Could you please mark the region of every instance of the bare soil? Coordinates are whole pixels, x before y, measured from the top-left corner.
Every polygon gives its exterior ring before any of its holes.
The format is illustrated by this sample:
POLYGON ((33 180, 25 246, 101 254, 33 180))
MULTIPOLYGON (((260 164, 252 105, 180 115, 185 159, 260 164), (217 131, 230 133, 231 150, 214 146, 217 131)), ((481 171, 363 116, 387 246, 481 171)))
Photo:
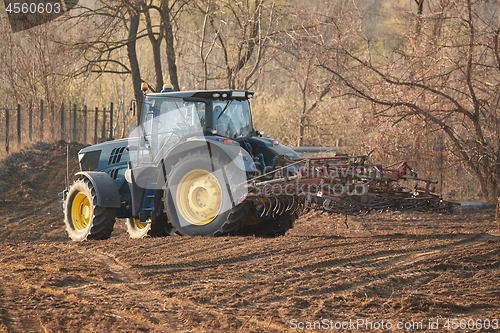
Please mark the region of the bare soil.
MULTIPOLYGON (((461 209, 450 215, 414 213, 387 213, 356 217, 330 216, 311 213, 301 217, 286 236, 273 239, 249 237, 231 237, 209 238, 178 236, 137 240, 129 239, 123 220, 117 220, 112 238, 104 241, 73 242, 67 237, 57 195, 65 186, 66 162, 66 144, 37 144, 32 148, 11 156, 0 165, 0 281, 0 332, 277 332, 317 330, 342 331, 398 331, 404 325, 412 331, 432 331, 428 321, 439 324, 438 331, 453 331, 453 326, 471 332, 484 331, 489 319, 489 332, 500 325, 500 239, 493 208, 461 209)), ((70 145, 70 176, 77 170, 77 145, 70 145)))

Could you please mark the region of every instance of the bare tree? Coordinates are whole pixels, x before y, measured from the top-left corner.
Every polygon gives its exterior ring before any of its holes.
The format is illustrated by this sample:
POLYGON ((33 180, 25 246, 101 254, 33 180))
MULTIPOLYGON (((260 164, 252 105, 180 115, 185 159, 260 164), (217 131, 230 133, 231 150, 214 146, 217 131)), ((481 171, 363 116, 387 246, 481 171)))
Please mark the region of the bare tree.
POLYGON ((463 1, 442 2, 430 7, 431 13, 415 19, 422 19, 422 28, 418 36, 407 33, 407 47, 396 50, 397 57, 393 55, 389 58, 378 57, 373 53, 368 40, 367 48, 354 50, 331 44, 330 48, 342 53, 348 60, 342 68, 327 61, 321 66, 338 77, 350 93, 377 106, 377 116, 389 119, 396 125, 415 118, 424 120, 436 126, 447 139, 448 151, 465 165, 477 178, 483 198, 492 200, 499 195, 500 167, 500 116, 498 112, 500 96, 500 70, 498 59, 499 6, 485 1, 463 1))
MULTIPOLYGON (((276 58, 280 68, 284 71, 291 81, 297 85, 300 92, 300 100, 298 121, 297 146, 303 146, 305 142, 305 136, 306 128, 312 128, 318 134, 318 127, 323 119, 313 114, 327 98, 338 97, 339 92, 337 90, 338 77, 325 70, 321 65, 329 59, 335 59, 341 61, 332 49, 327 50, 328 40, 335 39, 340 35, 334 31, 343 26, 349 29, 353 22, 351 6, 347 5, 341 1, 334 1, 324 5, 318 4, 313 11, 306 5, 296 7, 294 25, 289 27, 280 39, 281 43, 278 47, 283 52, 283 56, 276 58)), ((317 138, 313 144, 319 145, 317 138)))
POLYGON ((85 58, 82 66, 76 75, 95 73, 99 75, 106 73, 117 74, 130 74, 132 78, 135 100, 142 101, 141 83, 146 80, 142 77, 137 52, 138 42, 145 38, 149 39, 151 52, 153 56, 154 82, 150 82, 153 91, 161 89, 164 83, 163 70, 162 41, 166 42, 166 55, 169 72, 169 78, 175 88, 179 90, 179 81, 177 75, 174 41, 174 26, 172 22, 179 14, 186 2, 181 0, 177 1, 161 0, 156 1, 136 0, 115 0, 111 1, 96 1, 92 7, 80 5, 72 19, 79 25, 90 24, 94 25, 93 33, 83 36, 81 40, 75 43, 76 49, 80 50, 85 58), (128 61, 124 62, 120 54, 121 48, 126 48, 128 61))
POLYGON ((207 82, 213 80, 226 80, 227 87, 232 89, 239 87, 247 89, 254 85, 255 76, 262 67, 263 59, 271 37, 276 31, 279 18, 275 12, 276 2, 266 3, 262 0, 236 2, 232 1, 219 1, 206 0, 194 3, 196 10, 203 15, 203 23, 201 29, 201 37, 199 45, 199 53, 203 68, 203 86, 207 87, 207 82))
POLYGON ((174 41, 175 33, 174 27, 176 21, 179 17, 187 4, 188 4, 189 0, 179 0, 170 2, 169 0, 161 0, 161 25, 164 32, 164 38, 166 45, 166 52, 169 76, 170 81, 175 90, 180 90, 179 77, 178 78, 177 64, 176 49, 174 41))
POLYGON ((80 51, 83 56, 82 66, 73 74, 77 76, 94 74, 101 75, 105 73, 112 74, 131 74, 135 100, 142 101, 141 85, 142 79, 137 53, 137 41, 141 38, 148 36, 147 32, 140 31, 141 13, 141 2, 116 1, 96 1, 91 8, 82 4, 78 6, 73 16, 69 17, 70 22, 75 22, 74 25, 92 27, 86 35, 81 35, 79 40, 73 42, 73 48, 80 51), (124 62, 119 52, 122 48, 126 48, 128 62, 124 62))
POLYGON ((78 55, 67 49, 59 42, 70 27, 58 21, 34 27, 29 30, 11 33, 7 20, 1 20, 0 25, 0 42, 2 46, 0 50, 0 58, 2 62, 1 72, 2 86, 5 90, 3 95, 14 103, 26 103, 30 100, 41 100, 50 101, 60 97, 68 91, 73 78, 65 73, 64 69, 71 69, 77 62, 78 55))

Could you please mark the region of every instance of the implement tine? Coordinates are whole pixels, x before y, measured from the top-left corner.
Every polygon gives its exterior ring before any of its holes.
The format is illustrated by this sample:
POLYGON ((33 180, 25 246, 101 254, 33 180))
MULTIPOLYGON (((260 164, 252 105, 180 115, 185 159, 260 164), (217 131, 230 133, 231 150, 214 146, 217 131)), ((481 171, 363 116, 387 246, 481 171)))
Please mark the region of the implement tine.
POLYGON ((276 204, 273 210, 274 217, 276 215, 280 215, 280 211, 282 204, 280 199, 279 201, 279 198, 275 195, 274 194, 275 201, 276 199, 276 204))
POLYGON ((266 213, 266 210, 264 215, 268 216, 269 214, 270 216, 271 211, 273 208, 274 203, 272 201, 270 197, 267 197, 267 198, 269 201, 269 208, 268 208, 266 213))
POLYGON ((288 198, 288 203, 287 207, 285 211, 286 212, 292 209, 293 206, 295 202, 295 196, 293 195, 292 198, 294 200, 292 200, 290 205, 290 201, 288 198))
POLYGON ((264 199, 268 199, 265 197, 263 198, 259 198, 259 199, 263 205, 263 209, 261 215, 260 213, 260 217, 262 217, 266 215, 265 213, 266 211, 266 202, 265 204, 264 199))

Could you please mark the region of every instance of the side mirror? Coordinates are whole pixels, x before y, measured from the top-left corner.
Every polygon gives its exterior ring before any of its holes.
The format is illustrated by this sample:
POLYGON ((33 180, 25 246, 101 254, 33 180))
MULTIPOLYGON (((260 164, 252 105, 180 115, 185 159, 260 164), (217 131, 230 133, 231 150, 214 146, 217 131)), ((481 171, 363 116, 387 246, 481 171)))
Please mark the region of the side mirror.
POLYGON ((129 110, 132 111, 133 116, 137 115, 136 114, 137 104, 136 100, 131 100, 130 102, 130 106, 129 110))

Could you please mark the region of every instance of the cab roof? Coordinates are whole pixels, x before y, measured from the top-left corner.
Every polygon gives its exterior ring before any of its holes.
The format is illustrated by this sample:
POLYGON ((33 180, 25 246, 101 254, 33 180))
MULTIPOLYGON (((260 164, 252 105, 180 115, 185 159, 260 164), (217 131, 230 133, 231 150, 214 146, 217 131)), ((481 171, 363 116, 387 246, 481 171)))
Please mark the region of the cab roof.
POLYGON ((254 97, 254 92, 247 90, 233 90, 221 89, 219 90, 204 90, 184 91, 160 92, 147 94, 147 96, 162 97, 184 98, 188 98, 192 97, 196 98, 213 99, 250 99, 254 97))

